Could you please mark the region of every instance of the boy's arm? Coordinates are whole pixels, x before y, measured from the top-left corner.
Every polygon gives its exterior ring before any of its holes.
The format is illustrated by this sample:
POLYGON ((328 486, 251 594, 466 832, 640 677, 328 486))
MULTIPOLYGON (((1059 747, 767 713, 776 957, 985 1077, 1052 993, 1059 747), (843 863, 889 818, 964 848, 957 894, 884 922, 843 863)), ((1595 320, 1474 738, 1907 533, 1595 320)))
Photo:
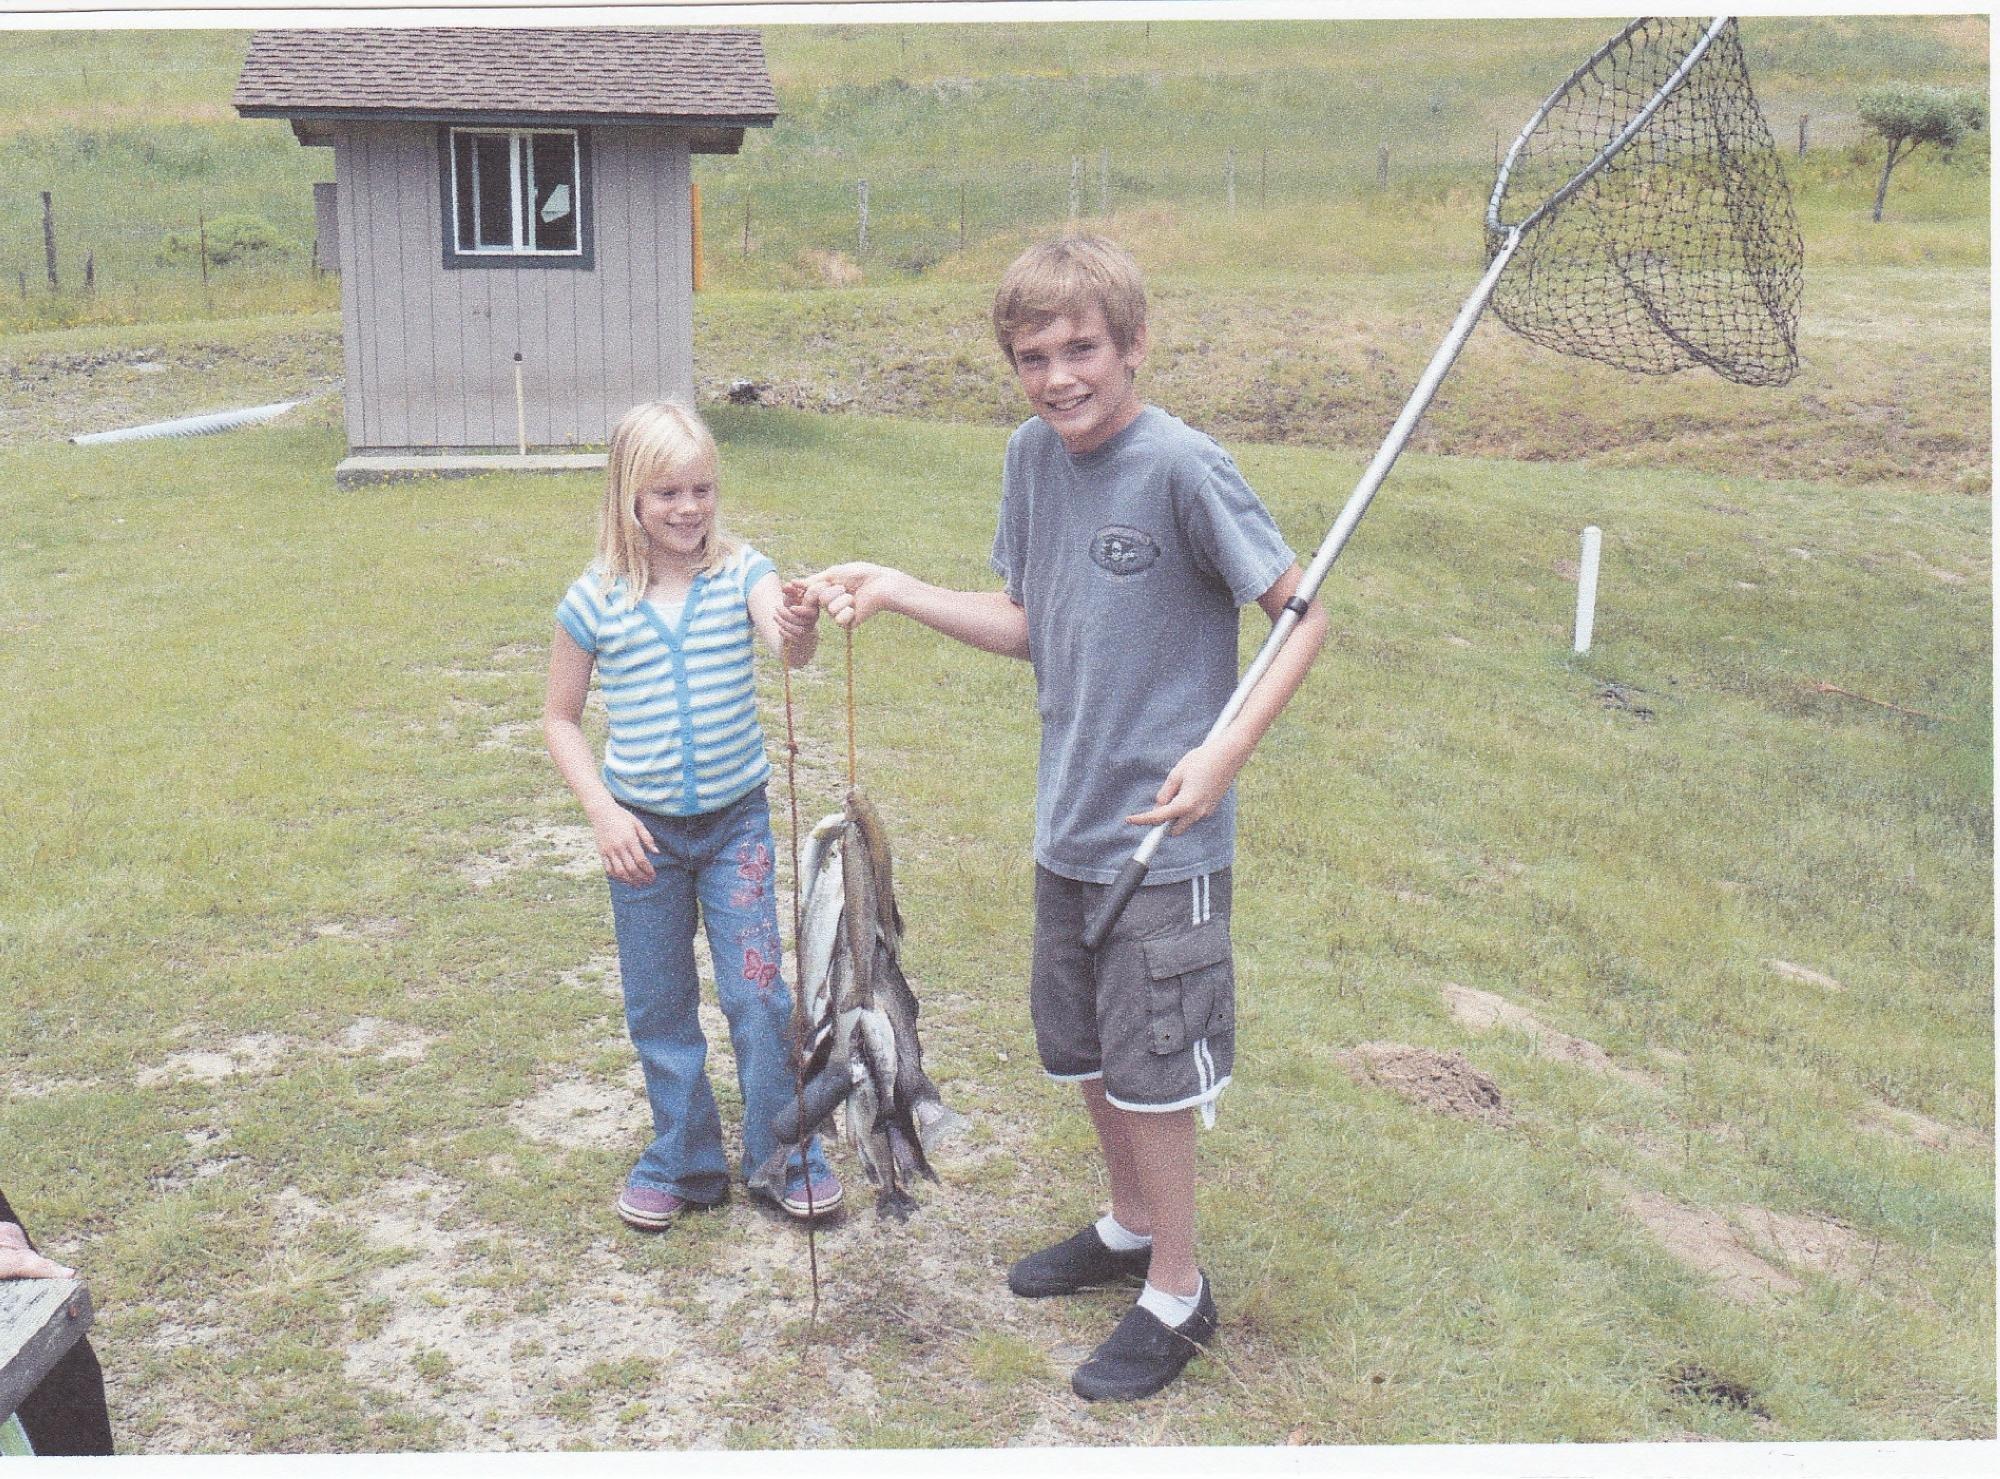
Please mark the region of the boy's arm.
MULTIPOLYGON (((1174 767, 1157 793, 1155 807, 1127 817, 1128 822, 1149 827, 1169 821, 1171 835, 1178 835, 1216 809, 1261 739, 1305 679, 1324 640, 1328 624, 1323 606, 1314 600, 1224 733, 1188 752, 1174 767)), ((1304 576, 1296 562, 1256 602, 1274 624, 1304 576)))
POLYGON ((594 660, 559 623, 552 643, 543 714, 544 741, 559 770, 587 814, 607 874, 632 886, 651 882, 655 873, 645 853, 658 850, 642 823, 619 805, 598 775, 593 754, 580 726, 594 660))
POLYGON ((1003 592, 960 592, 929 585, 897 569, 858 562, 833 566, 809 578, 809 586, 822 606, 840 626, 852 628, 881 610, 897 612, 980 650, 1023 659, 1030 658, 1026 612, 1003 592))

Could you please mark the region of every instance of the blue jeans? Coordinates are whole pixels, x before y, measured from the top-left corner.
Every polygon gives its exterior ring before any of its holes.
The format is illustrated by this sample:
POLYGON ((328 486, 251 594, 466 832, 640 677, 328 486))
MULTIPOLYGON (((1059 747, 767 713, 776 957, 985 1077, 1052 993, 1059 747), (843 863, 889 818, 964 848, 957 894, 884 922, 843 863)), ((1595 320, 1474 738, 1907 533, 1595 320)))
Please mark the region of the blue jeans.
MULTIPOLYGON (((780 940, 775 903, 775 848, 763 786, 714 813, 672 818, 630 808, 660 849, 650 857, 656 878, 640 887, 609 880, 629 1031, 643 1069, 655 1137, 628 1177, 628 1184, 659 1188, 694 1203, 723 1201, 730 1181, 716 1105, 705 1070, 707 1044, 698 1021, 699 985, 693 948, 697 914, 705 927, 715 970, 717 993, 734 1048, 744 1109, 742 1175, 746 1178, 778 1148, 770 1122, 797 1092, 790 1059, 791 994, 780 973, 780 940)), ((815 1176, 827 1169, 816 1140, 807 1155, 815 1176)))

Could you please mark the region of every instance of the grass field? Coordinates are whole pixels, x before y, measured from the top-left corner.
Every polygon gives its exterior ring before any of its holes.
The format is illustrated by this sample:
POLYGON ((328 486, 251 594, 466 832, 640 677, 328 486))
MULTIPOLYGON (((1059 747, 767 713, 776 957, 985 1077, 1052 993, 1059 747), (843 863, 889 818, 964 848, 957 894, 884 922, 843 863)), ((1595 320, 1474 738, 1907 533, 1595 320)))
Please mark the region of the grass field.
MULTIPOLYGON (((338 443, 325 402, 301 425, 194 443, 0 452, 8 505, 0 805, 0 1067, 10 1195, 93 1284, 120 1438, 128 1450, 1351 1442, 1991 1436, 1993 1404, 1990 537, 1986 501, 1905 489, 1411 455, 1329 587, 1335 645, 1244 781, 1240 1077, 1204 1147, 1203 1254, 1222 1296, 1224 1340, 1172 1403, 1105 1411, 1073 1403, 1062 1376, 1117 1314, 1114 1297, 1022 1307, 1000 1289, 1003 1263, 1101 1197, 1081 1117, 1034 1068, 1023 997, 1034 723, 1028 672, 884 622, 857 639, 862 776, 892 825, 933 1071, 975 1126, 904 1228, 859 1211, 821 1241, 827 1300, 809 1342, 804 1244, 744 1203, 653 1240, 619 1231, 605 1206, 643 1132, 589 836, 539 747, 535 719, 551 604, 589 547, 589 481, 492 479, 324 496, 338 443), (1598 647, 1568 654, 1575 528, 1608 530, 1598 647), (1411 1100, 1405 1061, 1396 1043, 1441 1077, 1411 1100), (1447 1092, 1478 1071, 1499 1105, 1447 1092)), ((1000 432, 867 418, 719 410, 731 517, 789 570, 860 553, 982 586, 1000 432)), ((1296 544, 1311 544, 1354 455, 1243 445, 1240 459, 1296 544)), ((799 689, 808 819, 838 794, 842 666, 836 640, 799 689)))

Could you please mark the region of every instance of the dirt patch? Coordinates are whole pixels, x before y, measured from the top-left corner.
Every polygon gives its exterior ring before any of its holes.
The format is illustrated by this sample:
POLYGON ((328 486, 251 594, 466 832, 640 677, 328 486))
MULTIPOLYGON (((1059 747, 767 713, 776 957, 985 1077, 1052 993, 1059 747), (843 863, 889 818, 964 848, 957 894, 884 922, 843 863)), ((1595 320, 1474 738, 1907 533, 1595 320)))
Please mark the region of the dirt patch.
POLYGON ((1983 1132, 1948 1124, 1913 1110, 1873 1100, 1862 1114, 1859 1124, 1873 1133, 1890 1135, 1912 1140, 1924 1149, 1944 1153, 1993 1153, 1993 1138, 1983 1132))
POLYGON ((1742 1234, 1720 1213, 1683 1206, 1656 1192, 1628 1191, 1623 1200, 1624 1210, 1647 1228, 1676 1260, 1707 1281, 1712 1292, 1736 1302, 1753 1305, 1765 1303, 1777 1295, 1800 1292, 1801 1282, 1748 1247, 1742 1234))
POLYGON ((217 1083, 240 1074, 258 1075, 271 1071, 287 1058, 295 1045, 290 1039, 278 1034, 249 1034, 231 1041, 220 1050, 202 1049, 186 1050, 169 1055, 162 1063, 134 1074, 134 1082, 141 1087, 154 1087, 177 1082, 217 1083))
POLYGON ((376 942, 399 938, 407 933, 407 926, 399 918, 388 916, 373 916, 356 919, 331 920, 311 926, 310 933, 315 938, 376 942))
POLYGON ((1845 1280, 1859 1279, 1868 1263, 1869 1244, 1854 1230, 1833 1220, 1810 1215, 1782 1213, 1743 1203, 1731 1209, 1731 1220, 1761 1247, 1776 1252, 1785 1264, 1845 1280))
POLYGON ((367 1277, 361 1295, 377 1312, 345 1352, 345 1374, 357 1382, 388 1389, 412 1407, 441 1419, 457 1447, 549 1450, 561 1447, 710 1446, 718 1435, 703 1407, 735 1381, 730 1363, 702 1349, 688 1320, 668 1305, 657 1277, 627 1269, 608 1240, 573 1248, 558 1267, 523 1269, 524 1249, 460 1212, 453 1187, 422 1172, 381 1189, 368 1230, 370 1244, 407 1255, 367 1277), (643 1420, 620 1421, 634 1384, 646 1397, 643 1420), (517 1296, 525 1278, 537 1288, 536 1311, 523 1315, 517 1296), (564 1405, 565 1392, 578 1392, 583 1399, 564 1405))
POLYGON ((1765 967, 1785 979, 1837 992, 1845 989, 1840 982, 1825 974, 1807 967, 1776 958, 1764 961, 1765 967))
POLYGON ((1744 1304, 1761 1304, 1776 1296, 1798 1293, 1804 1286, 1793 1271, 1806 1271, 1850 1282, 1870 1275, 1879 1249, 1844 1224, 1811 1214, 1783 1213, 1744 1203, 1720 1211, 1686 1207, 1656 1192, 1625 1189, 1612 1182, 1613 1189, 1623 1193, 1623 1208, 1650 1230, 1679 1262, 1709 1281, 1712 1292, 1744 1304))
POLYGON ((344 1029, 337 1041, 340 1050, 350 1053, 370 1053, 382 1061, 413 1062, 422 1060, 437 1039, 436 1034, 378 1017, 363 1016, 344 1029))
POLYGON ((508 1108, 507 1123, 529 1139, 571 1148, 640 1148, 647 1142, 650 1121, 641 1070, 635 1061, 616 1083, 586 1078, 568 1078, 549 1084, 531 1097, 508 1108))
POLYGON ((1594 1073, 1615 1077, 1638 1086, 1657 1087, 1657 1081, 1650 1073, 1616 1064, 1602 1048, 1590 1041, 1549 1028, 1524 1009, 1497 994, 1448 982, 1441 993, 1454 1019, 1473 1030, 1483 1032, 1496 1027, 1507 1027, 1528 1036, 1539 1055, 1576 1064, 1594 1073))
POLYGON ((556 980, 560 987, 571 990, 595 990, 615 1000, 622 1000, 622 978, 618 959, 615 954, 603 954, 592 957, 581 965, 564 972, 556 980))
POLYGON ((538 869, 575 877, 601 876, 604 868, 590 827, 571 824, 537 824, 519 818, 508 824, 508 837, 500 850, 461 860, 454 870, 475 889, 490 887, 498 879, 522 869, 538 869))
POLYGON ((1491 1124, 1508 1124, 1512 1118, 1494 1081, 1473 1067, 1463 1054, 1388 1042, 1366 1042, 1334 1057, 1358 1081, 1379 1087, 1427 1110, 1491 1124))

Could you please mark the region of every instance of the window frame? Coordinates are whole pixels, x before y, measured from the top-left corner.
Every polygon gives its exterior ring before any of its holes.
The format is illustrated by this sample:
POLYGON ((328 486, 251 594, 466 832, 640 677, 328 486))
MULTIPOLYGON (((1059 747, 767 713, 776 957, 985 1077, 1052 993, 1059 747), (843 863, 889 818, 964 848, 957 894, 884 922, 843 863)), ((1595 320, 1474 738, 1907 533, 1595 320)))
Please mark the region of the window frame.
MULTIPOLYGON (((564 268, 587 270, 594 268, 594 246, 590 136, 587 128, 525 124, 439 124, 438 145, 443 235, 443 264, 445 268, 564 268), (500 137, 509 140, 509 208, 516 237, 533 235, 531 175, 534 137, 564 136, 573 142, 572 213, 575 220, 576 246, 557 250, 527 246, 464 246, 460 242, 459 141, 462 136, 500 137)), ((477 234, 480 202, 472 198, 474 229, 477 234)))

